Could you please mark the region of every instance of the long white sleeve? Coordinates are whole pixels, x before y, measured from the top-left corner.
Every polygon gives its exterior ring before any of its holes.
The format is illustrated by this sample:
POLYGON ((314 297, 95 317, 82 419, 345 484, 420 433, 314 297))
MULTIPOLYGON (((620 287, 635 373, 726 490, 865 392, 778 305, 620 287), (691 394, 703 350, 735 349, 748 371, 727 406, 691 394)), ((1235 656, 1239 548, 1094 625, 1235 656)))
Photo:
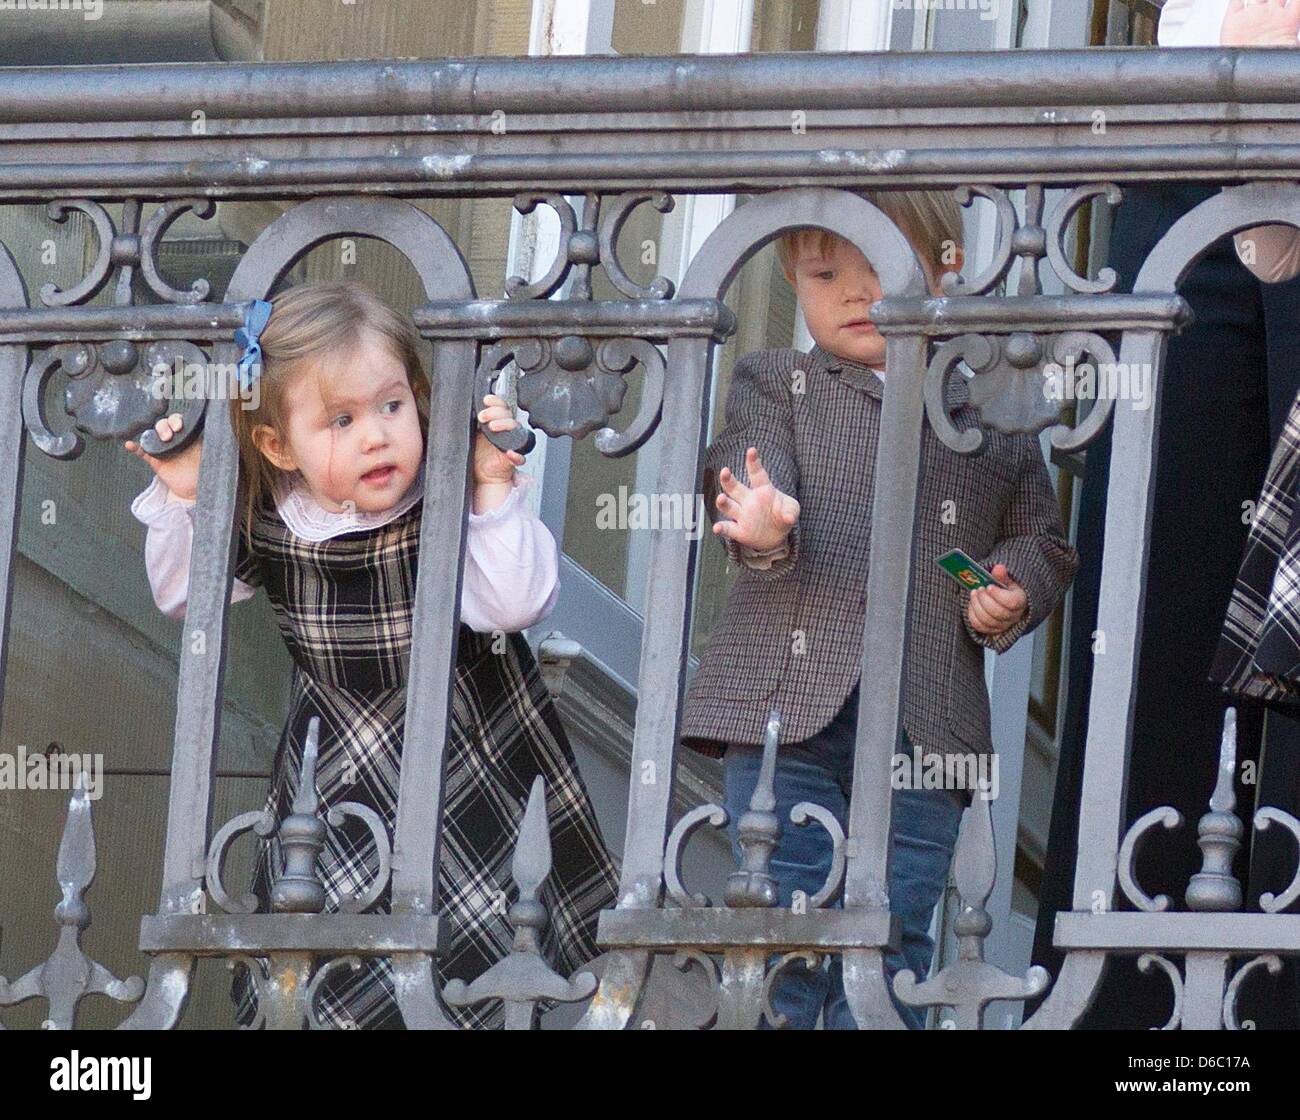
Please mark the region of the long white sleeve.
MULTIPOLYGON (((515 486, 500 507, 482 514, 469 513, 460 619, 473 630, 483 632, 524 630, 549 614, 558 600, 558 547, 549 530, 528 507, 523 495, 534 480, 528 475, 516 474, 515 486)), ((171 618, 183 619, 187 601, 195 506, 170 500, 166 488, 156 476, 131 505, 132 514, 148 527, 145 548, 146 568, 156 606, 171 618)), ((257 589, 236 578, 232 583, 232 604, 253 596, 257 589)))
POLYGON ((1157 45, 1177 47, 1216 46, 1221 45, 1221 30, 1231 0, 1167 0, 1161 12, 1157 34, 1157 45))
POLYGON ((559 597, 558 545, 546 525, 530 510, 523 496, 534 481, 531 476, 516 473, 514 489, 499 507, 481 514, 469 513, 460 619, 473 630, 517 632, 535 624, 552 611, 559 597))
MULTIPOLYGON (((174 619, 183 619, 187 605, 189 573, 196 506, 172 500, 166 487, 156 475, 146 489, 133 500, 131 513, 148 528, 145 546, 146 569, 155 603, 162 612, 174 619)), ((239 602, 254 595, 257 589, 236 578, 233 582, 231 602, 239 602)))
MULTIPOLYGON (((1300 274, 1300 230, 1290 226, 1268 225, 1245 230, 1235 236, 1237 253, 1243 264, 1257 277, 1267 282, 1285 281, 1300 274)), ((1222 28, 1231 0, 1168 0, 1161 13, 1157 36, 1159 45, 1177 47, 1221 46, 1222 28)))

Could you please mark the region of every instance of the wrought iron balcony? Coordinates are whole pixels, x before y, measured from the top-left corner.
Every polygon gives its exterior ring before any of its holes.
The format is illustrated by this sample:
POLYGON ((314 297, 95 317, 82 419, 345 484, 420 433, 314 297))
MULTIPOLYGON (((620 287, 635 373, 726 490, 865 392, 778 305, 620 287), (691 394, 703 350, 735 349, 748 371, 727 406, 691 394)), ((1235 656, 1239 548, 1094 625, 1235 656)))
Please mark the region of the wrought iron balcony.
MULTIPOLYGON (((48 204, 52 216, 81 211, 99 238, 99 256, 78 284, 28 293, 9 252, 0 244, 0 627, 7 630, 24 455, 76 458, 89 440, 137 438, 170 406, 147 393, 142 372, 168 353, 231 364, 244 311, 312 247, 340 237, 379 238, 406 255, 425 287, 413 320, 434 353, 426 509, 397 824, 367 901, 391 885, 391 912, 321 913, 313 886, 312 847, 330 825, 308 790, 287 820, 210 817, 225 658, 181 648, 165 855, 157 911, 142 919, 139 947, 153 959, 146 982, 116 980, 79 949, 95 864, 127 855, 94 850, 87 799, 74 795, 57 870, 59 946, 22 979, 0 987, 0 1004, 44 997, 52 1026, 72 1027, 80 996, 99 991, 130 1005, 123 1028, 171 1028, 181 1019, 198 958, 258 959, 267 1025, 315 1023, 311 999, 324 973, 367 955, 390 957, 408 1026, 448 1028, 446 1004, 505 999, 511 1026, 530 1026, 538 1000, 589 1000, 582 1027, 629 1027, 655 954, 703 967, 715 989, 717 1024, 757 1026, 775 973, 797 958, 842 953, 847 999, 860 1026, 901 1028, 880 962, 897 929, 885 895, 891 756, 899 727, 905 616, 923 420, 963 455, 979 448, 942 417, 943 384, 964 358, 986 425, 1006 432, 1051 430, 1056 449, 1079 450, 1114 426, 1099 627, 1113 637, 1093 681, 1073 910, 1058 921, 1056 942, 1069 952, 1060 975, 1008 976, 982 959, 994 870, 988 802, 976 798, 958 844, 960 958, 931 980, 899 978, 901 1000, 954 1008, 956 1027, 980 1029, 987 1002, 1048 994, 1026 1029, 1069 1029, 1087 1010, 1109 956, 1139 954, 1171 975, 1182 1027, 1236 1027, 1235 996, 1246 973, 1300 953, 1300 916, 1280 913, 1300 889, 1298 879, 1260 912, 1243 912, 1230 861, 1242 825, 1223 782, 1198 828, 1206 868, 1189 887, 1186 911, 1145 894, 1133 875, 1134 848, 1150 827, 1180 823, 1158 805, 1125 834, 1122 812, 1137 674, 1135 638, 1149 548, 1154 447, 1166 340, 1189 321, 1178 283, 1215 239, 1266 222, 1300 223, 1300 69, 1287 51, 1097 49, 1000 54, 707 56, 44 68, 0 70, 0 202, 48 204), (658 440, 657 493, 697 492, 715 350, 737 327, 723 297, 744 262, 784 230, 825 227, 856 244, 877 266, 885 296, 874 313, 888 346, 888 378, 876 489, 855 781, 847 836, 811 808, 796 822, 777 820, 762 782, 746 819, 746 862, 720 906, 682 884, 679 855, 692 830, 724 820, 716 805, 670 820, 672 781, 631 782, 619 906, 601 917, 600 938, 612 954, 602 980, 556 977, 538 956, 539 886, 549 869, 538 791, 530 802, 517 862, 514 953, 470 985, 438 992, 431 967, 442 935, 435 870, 449 714, 473 404, 512 359, 532 426, 617 456, 658 440), (1132 293, 1116 293, 1114 272, 1078 275, 1061 248, 1064 232, 1084 202, 1119 200, 1127 183, 1197 181, 1226 187, 1181 220, 1149 255, 1132 293), (452 234, 409 200, 492 195, 554 209, 563 228, 558 256, 538 281, 503 280, 503 298, 480 298, 452 234), (855 189, 946 186, 993 203, 1000 219, 994 254, 979 273, 932 298, 904 235, 855 189), (158 264, 159 244, 178 215, 249 198, 292 203, 249 245, 224 292, 171 286, 158 264), (750 194, 701 246, 683 276, 636 283, 617 259, 618 232, 634 207, 716 192, 750 194), (1155 370, 1156 407, 1143 411, 1101 403, 1079 422, 1040 389, 1044 363, 1085 356, 1155 370), (764 885, 772 832, 793 824, 831 829, 838 853, 831 878, 804 913, 779 910, 764 885), (278 831, 291 851, 273 913, 256 914, 222 887, 222 854, 237 830, 278 831), (640 364, 646 380, 638 412, 622 416, 623 376, 640 364), (590 276, 599 268, 619 295, 595 299, 590 276), (1044 268, 1064 291, 1044 295, 1044 268), (109 283, 112 304, 87 305, 109 283), (125 203, 117 226, 104 206, 125 203)), ((677 531, 653 529, 631 772, 674 773, 697 545, 677 531)), ((186 628, 225 648, 238 464, 229 417, 208 408, 186 628)), ((1300 834, 1300 821, 1268 807, 1256 817, 1300 834)), ((1230 773, 1235 740, 1225 728, 1224 773, 1230 773)))

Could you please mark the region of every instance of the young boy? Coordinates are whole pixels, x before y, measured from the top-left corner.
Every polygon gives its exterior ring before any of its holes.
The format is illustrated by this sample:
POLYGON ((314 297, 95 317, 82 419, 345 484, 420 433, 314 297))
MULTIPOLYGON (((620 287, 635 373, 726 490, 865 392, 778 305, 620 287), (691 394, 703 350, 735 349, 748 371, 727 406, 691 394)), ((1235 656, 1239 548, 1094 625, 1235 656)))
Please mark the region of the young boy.
MULTIPOLYGON (((820 888, 830 867, 831 846, 824 830, 789 825, 790 808, 806 799, 828 808, 846 827, 854 753, 876 456, 879 445, 886 343, 868 314, 882 294, 876 272, 857 248, 824 230, 788 233, 777 248, 815 343, 811 353, 775 349, 748 355, 736 365, 726 405, 726 426, 706 452, 704 496, 716 519, 713 530, 741 571, 685 701, 682 742, 709 755, 725 754, 725 797, 732 837, 756 784, 768 711, 778 708, 782 722, 776 772, 776 810, 784 826, 770 865, 786 907, 797 889, 810 895, 820 888)), ((946 447, 925 423, 903 700, 904 752, 952 756, 992 752, 982 646, 1002 652, 1053 612, 1073 576, 1079 558, 1068 542, 1037 439, 985 431, 985 452, 964 457, 946 447), (933 561, 956 547, 983 563, 1006 588, 962 590, 933 561)), ((932 960, 931 915, 946 883, 967 791, 900 787, 894 791, 888 897, 902 924, 902 951, 884 955, 888 975, 908 967, 924 980, 932 960)), ((910 240, 936 296, 942 272, 961 269, 961 210, 946 192, 867 192, 865 197, 888 215, 910 240)), ((829 970, 790 966, 774 986, 773 1006, 795 1028, 812 1029, 821 1013, 829 1030, 855 1027, 843 993, 840 956, 833 954, 829 970)), ((947 402, 958 429, 979 424, 963 380, 955 378, 947 402)), ((923 1015, 894 1001, 905 1023, 919 1030, 923 1015)))

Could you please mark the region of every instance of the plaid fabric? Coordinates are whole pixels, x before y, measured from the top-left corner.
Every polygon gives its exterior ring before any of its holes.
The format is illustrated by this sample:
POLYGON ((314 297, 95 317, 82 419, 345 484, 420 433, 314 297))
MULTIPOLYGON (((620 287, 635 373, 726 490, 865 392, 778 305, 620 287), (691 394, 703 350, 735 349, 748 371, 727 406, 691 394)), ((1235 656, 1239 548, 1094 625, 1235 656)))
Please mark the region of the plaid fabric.
MULTIPOLYGON (((493 636, 461 626, 445 777, 445 809, 439 871, 439 905, 452 937, 449 954, 434 966, 440 989, 452 977, 470 981, 511 950, 512 934, 501 899, 518 897, 509 866, 533 777, 545 778, 554 867, 542 897, 549 915, 544 948, 556 971, 567 976, 599 954, 594 939, 598 913, 616 902, 617 876, 567 739, 528 645, 518 633, 506 636, 502 652, 493 651, 493 636)), ((295 663, 290 715, 276 755, 266 806, 281 820, 292 810, 310 718, 321 717, 316 785, 322 812, 341 801, 357 801, 377 811, 392 833, 395 823, 422 503, 385 526, 317 542, 301 540, 267 507, 254 518, 250 550, 241 528, 235 575, 266 590, 295 663)), ((339 968, 322 987, 319 1005, 321 1020, 335 1027, 402 1028, 388 960, 372 957, 357 972, 339 968)), ((350 816, 340 829, 331 828, 316 865, 327 894, 326 912, 337 912, 340 897, 356 895, 372 880, 379 863, 368 828, 350 816)), ((276 838, 260 845, 252 887, 264 910, 269 910, 270 868, 281 866, 282 852, 276 838)), ((498 1027, 504 1020, 503 1005, 495 1000, 471 1009, 447 1009, 452 1020, 462 1027, 498 1027)), ((240 966, 231 990, 241 1025, 254 1016, 256 997, 246 969, 240 966)), ((387 887, 374 908, 388 913, 391 895, 387 887)))
POLYGON ((1238 576, 1230 599, 1209 679, 1236 696, 1256 698, 1289 710, 1300 702, 1300 522, 1297 518, 1296 494, 1300 481, 1300 393, 1292 405, 1269 466, 1255 510, 1238 576))
MULTIPOLYGON (((769 709, 780 709, 782 742, 800 742, 827 726, 859 680, 883 385, 867 367, 837 358, 817 345, 809 354, 774 349, 745 356, 736 366, 726 405, 726 426, 706 452, 704 500, 716 520, 717 474, 724 465, 743 480, 745 448, 756 447, 775 486, 801 502, 801 515, 790 536, 790 553, 763 570, 744 566, 733 542, 723 541, 740 572, 689 691, 683 718, 682 741, 699 752, 718 756, 729 742, 761 744, 769 709)), ((922 435, 922 465, 905 661, 903 727, 923 754, 987 753, 992 748, 982 646, 1002 652, 1053 612, 1078 568, 1078 555, 1067 538, 1037 438, 985 430, 985 449, 977 456, 962 456, 943 445, 927 421, 922 435), (967 592, 959 588, 933 561, 957 547, 990 568, 1000 561, 1025 588, 1029 609, 1017 625, 995 639, 974 633, 966 623, 967 592)), ((946 403, 959 430, 979 424, 963 378, 952 377, 946 403)))

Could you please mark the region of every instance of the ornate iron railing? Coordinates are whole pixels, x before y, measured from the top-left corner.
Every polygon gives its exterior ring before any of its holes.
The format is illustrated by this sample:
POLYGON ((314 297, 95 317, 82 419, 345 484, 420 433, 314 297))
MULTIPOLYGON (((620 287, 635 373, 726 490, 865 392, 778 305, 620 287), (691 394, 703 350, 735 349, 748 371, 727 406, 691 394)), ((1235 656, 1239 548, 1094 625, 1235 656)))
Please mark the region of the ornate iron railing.
MULTIPOLYGON (((182 643, 165 854, 158 911, 142 920, 139 947, 153 958, 146 983, 116 980, 79 949, 95 855, 86 797, 74 795, 58 863, 60 943, 50 958, 0 992, 0 1004, 45 997, 51 1026, 72 1027, 79 998, 96 991, 134 1005, 122 1027, 169 1028, 181 1018, 198 958, 257 959, 262 1021, 276 1027, 316 1024, 311 998, 326 974, 370 954, 390 957, 408 1026, 448 1028, 445 1005, 504 998, 509 1026, 530 1026, 538 1000, 589 1000, 583 1027, 632 1025, 653 955, 672 954, 712 978, 719 1026, 753 1027, 767 1009, 772 976, 792 960, 842 953, 848 1001, 860 1026, 899 1028, 881 957, 898 932, 885 895, 891 756, 896 739, 920 429, 926 416, 953 450, 973 454, 980 437, 952 430, 939 409, 944 381, 963 357, 986 424, 1003 431, 1052 431, 1054 447, 1081 449, 1114 423, 1099 627, 1113 637, 1093 684, 1072 913, 1061 914, 1055 941, 1069 953, 1059 976, 1009 977, 982 959, 994 869, 988 801, 977 798, 963 825, 957 857, 959 957, 928 983, 899 976, 900 1000, 953 1007, 956 1027, 980 1028, 986 1003, 1049 992, 1026 1028, 1070 1028, 1090 1005, 1109 955, 1138 954, 1168 972, 1178 994, 1173 1026, 1236 1027, 1235 997, 1245 974, 1300 952, 1300 916, 1282 914, 1300 883, 1246 914, 1230 863, 1242 826, 1231 810, 1232 726, 1225 729, 1223 777, 1199 829, 1205 864, 1181 912, 1134 882, 1133 849, 1150 826, 1177 824, 1173 809, 1154 809, 1125 833, 1122 818, 1153 490, 1153 457, 1166 341, 1189 317, 1178 283, 1214 239, 1268 220, 1300 223, 1300 70, 1286 52, 1095 50, 988 54, 496 60, 39 69, 0 72, 0 202, 48 202, 52 217, 81 210, 99 236, 99 257, 79 284, 29 298, 10 254, 0 249, 0 632, 7 632, 25 437, 46 455, 74 459, 88 440, 137 437, 166 405, 147 395, 139 372, 175 353, 232 363, 243 312, 314 245, 346 235, 381 239, 406 254, 425 287, 413 320, 432 345, 433 392, 410 695, 395 834, 381 833, 379 878, 351 912, 323 914, 313 855, 343 805, 321 821, 306 760, 302 795, 284 822, 254 812, 222 825, 210 819, 235 526, 236 453, 226 411, 208 411, 186 630, 205 632, 208 653, 182 643), (515 951, 473 983, 436 991, 431 965, 442 935, 435 884, 442 789, 466 522, 466 475, 473 401, 511 359, 534 426, 620 455, 658 439, 657 493, 697 491, 715 349, 736 326, 722 298, 745 260, 784 229, 823 226, 856 243, 877 266, 886 298, 875 309, 892 370, 884 397, 854 787, 847 836, 828 814, 805 806, 798 821, 833 834, 833 872, 804 913, 774 907, 765 858, 780 822, 771 811, 770 760, 744 823, 745 859, 720 907, 686 890, 678 861, 692 830, 725 819, 717 805, 669 821, 696 559, 695 542, 667 527, 653 529, 620 899, 599 926, 611 956, 602 980, 555 977, 538 954, 538 888, 548 870, 540 790, 530 800, 516 862, 515 951), (563 225, 559 256, 539 282, 510 281, 505 299, 479 299, 453 238, 404 198, 517 195, 516 207, 553 206, 563 225), (1119 198, 1124 182, 1195 180, 1230 186, 1184 217, 1149 255, 1131 295, 1116 293, 1114 272, 1078 276, 1062 252, 1062 234, 1084 201, 1119 198), (947 185, 993 201, 1001 224, 989 268, 933 299, 902 233, 853 188, 947 185), (169 224, 186 209, 203 215, 218 199, 296 202, 252 242, 219 303, 201 282, 177 291, 161 276, 156 253, 169 224), (634 283, 614 255, 619 228, 634 206, 708 192, 754 192, 708 238, 678 282, 634 283), (1142 411, 1101 402, 1074 428, 1040 387, 1044 362, 1117 357, 1104 335, 1120 335, 1119 361, 1155 370, 1155 407, 1142 411), (222 887, 222 858, 236 832, 278 830, 288 853, 271 913, 258 914, 222 887), (646 370, 639 414, 610 427, 635 362, 646 370), (621 299, 592 298, 592 268, 602 267, 621 299), (1066 291, 1046 296, 1038 284, 1044 258, 1066 291), (364 912, 391 879, 391 914, 364 912), (69 379, 61 408, 46 400, 55 376, 69 379), (84 305, 108 282, 117 284, 111 306, 84 305), (157 302, 132 304, 135 271, 157 302), (1044 216, 1046 186, 1067 191, 1044 216), (119 229, 103 205, 125 202, 119 229), (1001 289, 1019 259, 1018 290, 1001 289), (1007 192, 1025 189, 1023 218, 1007 192), (1229 978, 1231 957, 1253 958, 1229 978)), ((1267 807, 1255 819, 1300 833, 1300 821, 1267 807)))

